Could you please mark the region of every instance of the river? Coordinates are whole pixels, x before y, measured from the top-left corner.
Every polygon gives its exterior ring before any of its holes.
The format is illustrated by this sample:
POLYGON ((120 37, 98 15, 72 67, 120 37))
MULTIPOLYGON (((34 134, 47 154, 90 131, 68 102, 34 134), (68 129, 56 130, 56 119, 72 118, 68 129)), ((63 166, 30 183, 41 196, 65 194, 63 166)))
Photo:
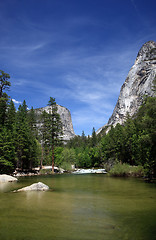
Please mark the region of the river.
POLYGON ((42 176, 32 177, 21 177, 17 183, 0 184, 0 240, 90 240, 152 240, 156 239, 156 184, 145 183, 142 179, 128 178, 115 178, 109 177, 105 174, 91 174, 81 175, 63 174, 61 175, 42 176), (48 185, 51 189, 46 192, 23 192, 13 193, 12 191, 39 181, 48 185))

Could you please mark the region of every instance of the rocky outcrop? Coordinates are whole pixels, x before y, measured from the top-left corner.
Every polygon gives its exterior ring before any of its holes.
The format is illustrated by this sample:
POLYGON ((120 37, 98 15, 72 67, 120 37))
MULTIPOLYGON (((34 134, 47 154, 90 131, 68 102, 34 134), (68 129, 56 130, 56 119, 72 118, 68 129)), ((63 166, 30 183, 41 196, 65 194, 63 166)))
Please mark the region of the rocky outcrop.
POLYGON ((45 191, 49 190, 49 187, 41 182, 37 182, 39 183, 35 183, 29 186, 13 191, 16 192, 18 192, 25 191, 23 192, 28 191, 45 191))
MULTIPOLYGON (((75 136, 75 135, 72 122, 70 111, 66 108, 57 104, 58 112, 60 116, 62 122, 63 128, 63 140, 65 141, 69 140, 75 136)), ((39 116, 43 113, 41 112, 45 111, 49 113, 49 109, 50 107, 48 106, 46 107, 35 109, 35 112, 37 116, 38 121, 37 126, 39 128, 40 128, 42 123, 41 123, 39 119, 41 118, 39 116)))
MULTIPOLYGON (((145 95, 150 96, 154 96, 154 92, 152 90, 153 81, 156 75, 156 42, 152 41, 149 41, 144 44, 138 53, 136 60, 134 64, 130 70, 126 79, 124 83, 121 88, 120 94, 112 115, 109 119, 108 124, 103 127, 103 128, 109 125, 113 125, 114 126, 118 123, 123 124, 126 118, 127 113, 131 116, 132 116, 137 112, 143 101, 143 98, 145 95)), ((99 132, 103 129, 101 128, 97 131, 99 132)))
POLYGON ((18 180, 18 179, 9 175, 3 174, 1 175, 0 176, 0 183, 13 182, 18 180))
POLYGON ((154 92, 152 90, 153 81, 156 75, 156 42, 150 41, 146 43, 145 43, 140 50, 136 59, 135 63, 130 70, 124 84, 122 85, 119 97, 113 113, 108 122, 109 125, 115 125, 118 123, 123 124, 125 120, 126 115, 128 112, 130 116, 133 116, 141 105, 143 101, 143 97, 146 95, 150 96, 154 96, 154 92))

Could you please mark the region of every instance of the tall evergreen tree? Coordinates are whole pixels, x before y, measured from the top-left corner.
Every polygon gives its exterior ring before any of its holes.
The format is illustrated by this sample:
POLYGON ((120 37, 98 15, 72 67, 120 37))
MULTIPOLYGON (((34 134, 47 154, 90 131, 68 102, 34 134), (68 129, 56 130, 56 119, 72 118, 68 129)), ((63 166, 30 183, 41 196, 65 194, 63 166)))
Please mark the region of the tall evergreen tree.
POLYGON ((61 136, 63 133, 62 127, 62 123, 60 117, 60 116, 57 111, 58 110, 57 105, 55 99, 55 98, 50 97, 50 99, 48 103, 49 109, 49 122, 48 127, 49 137, 48 141, 49 139, 50 148, 52 152, 52 171, 54 174, 54 167, 55 149, 55 145, 56 147, 59 143, 61 138, 61 136))
POLYGON ((91 138, 92 142, 92 147, 95 147, 97 143, 97 137, 94 126, 92 132, 92 140, 91 138))
POLYGON ((7 94, 5 93, 3 93, 1 98, 0 99, 0 128, 4 128, 3 127, 5 123, 7 114, 7 110, 9 98, 7 94))
POLYGON ((29 112, 28 110, 28 121, 31 131, 36 139, 38 139, 39 135, 38 137, 38 133, 36 123, 36 115, 34 109, 33 110, 33 106, 29 112))
POLYGON ((7 109, 6 120, 6 124, 7 128, 11 130, 12 132, 15 128, 16 118, 16 109, 12 100, 11 100, 8 105, 7 109))
POLYGON ((10 75, 1 70, 0 71, 0 99, 3 95, 3 90, 5 90, 5 89, 9 90, 9 89, 11 85, 11 84, 8 80, 10 79, 10 75))
POLYGON ((41 115, 41 123, 42 123, 40 131, 40 139, 42 150, 42 156, 40 164, 40 168, 42 169, 43 162, 47 163, 47 160, 49 152, 49 114, 44 110, 41 115))
POLYGON ((9 130, 5 127, 4 126, 0 133, 0 173, 12 173, 15 168, 16 162, 15 149, 15 145, 13 137, 12 139, 12 134, 10 130, 9 130))
POLYGON ((16 149, 18 161, 17 162, 17 167, 21 169, 22 170, 27 169, 31 170, 34 164, 35 164, 36 152, 38 149, 37 144, 38 146, 38 144, 31 130, 28 119, 28 115, 27 106, 25 100, 24 100, 22 105, 19 106, 17 114, 16 131, 16 149))

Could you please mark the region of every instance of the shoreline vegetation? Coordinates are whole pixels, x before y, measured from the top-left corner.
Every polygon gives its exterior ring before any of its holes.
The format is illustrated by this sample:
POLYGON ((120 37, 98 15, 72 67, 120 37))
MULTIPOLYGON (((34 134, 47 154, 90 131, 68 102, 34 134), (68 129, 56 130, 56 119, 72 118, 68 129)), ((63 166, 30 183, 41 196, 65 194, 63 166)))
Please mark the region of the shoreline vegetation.
MULTIPOLYGON (((72 165, 77 169, 106 169, 110 176, 124 176, 146 177, 149 179, 156 179, 156 97, 151 97, 145 96, 143 103, 137 113, 131 117, 127 114, 123 125, 110 126, 103 128, 101 132, 97 135, 94 126, 91 136, 86 136, 83 130, 81 136, 77 135, 65 143, 62 138, 63 134, 63 130, 59 115, 57 112, 57 105, 54 98, 50 97, 49 106, 49 112, 43 112, 41 118, 35 114, 33 107, 29 111, 25 99, 18 109, 16 109, 12 100, 3 89, 9 89, 11 85, 9 75, 0 70, 0 83, 3 87, 0 93, 0 174, 13 174, 16 168, 20 175, 38 175, 37 171, 33 171, 36 167, 41 169, 39 174, 49 174, 54 171, 54 166, 67 172, 72 172, 72 165), (48 169, 42 169, 43 166, 52 166, 52 171, 48 169), (37 122, 41 123, 40 130, 37 126, 37 122), (111 128, 107 133, 108 128, 111 128)), ((153 91, 156 92, 156 77, 153 82, 153 91)))
POLYGON ((124 163, 123 164, 119 163, 118 163, 114 165, 113 168, 109 171, 109 175, 111 176, 118 177, 144 177, 145 175, 145 171, 143 167, 141 166, 132 166, 128 164, 124 163))
MULTIPOLYGON (((143 167, 141 166, 132 166, 128 164, 124 163, 125 164, 117 163, 111 168, 111 169, 107 171, 103 168, 104 169, 95 168, 87 169, 89 168, 83 169, 84 168, 79 169, 75 168, 76 169, 71 170, 71 168, 67 170, 60 168, 56 167, 53 169, 55 169, 54 173, 57 174, 61 174, 65 173, 72 174, 70 173, 83 174, 106 174, 106 172, 108 176, 117 177, 137 177, 142 178, 140 177, 145 177, 146 173, 143 167)), ((53 173, 51 167, 52 166, 46 166, 41 169, 37 168, 30 172, 21 172, 15 171, 12 175, 16 177, 29 176, 48 175, 54 174, 53 173)))

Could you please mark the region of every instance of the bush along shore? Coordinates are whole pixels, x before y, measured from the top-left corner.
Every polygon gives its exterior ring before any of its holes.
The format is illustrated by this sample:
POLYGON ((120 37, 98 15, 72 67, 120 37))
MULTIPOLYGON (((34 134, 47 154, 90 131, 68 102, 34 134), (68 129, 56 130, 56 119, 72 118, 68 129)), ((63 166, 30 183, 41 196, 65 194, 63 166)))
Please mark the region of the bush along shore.
POLYGON ((120 164, 122 163, 118 163, 116 164, 115 164, 109 172, 110 177, 111 176, 120 177, 144 177, 145 175, 145 171, 143 167, 141 166, 132 166, 126 163, 120 164))

